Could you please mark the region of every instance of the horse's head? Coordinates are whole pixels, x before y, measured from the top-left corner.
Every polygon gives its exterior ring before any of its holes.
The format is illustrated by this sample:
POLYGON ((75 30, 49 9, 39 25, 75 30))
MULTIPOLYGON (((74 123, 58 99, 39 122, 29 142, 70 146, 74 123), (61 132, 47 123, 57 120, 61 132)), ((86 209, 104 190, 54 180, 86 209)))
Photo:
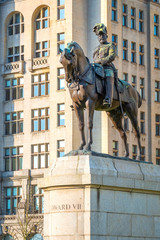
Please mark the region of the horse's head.
POLYGON ((63 66, 65 71, 65 78, 67 82, 71 82, 74 78, 75 81, 77 73, 79 70, 79 58, 82 57, 86 58, 85 57, 84 53, 82 49, 79 45, 79 44, 75 42, 71 42, 67 44, 67 49, 66 47, 62 53, 61 52, 60 62, 63 66))

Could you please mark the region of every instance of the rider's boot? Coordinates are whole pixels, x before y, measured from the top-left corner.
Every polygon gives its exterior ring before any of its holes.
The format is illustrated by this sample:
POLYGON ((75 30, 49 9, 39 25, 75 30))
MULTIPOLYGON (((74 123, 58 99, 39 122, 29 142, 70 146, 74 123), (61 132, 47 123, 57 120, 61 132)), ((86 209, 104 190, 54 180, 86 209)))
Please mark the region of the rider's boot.
POLYGON ((103 101, 103 106, 110 107, 112 107, 113 96, 114 84, 114 77, 107 77, 105 81, 105 88, 106 92, 105 93, 105 99, 103 101))

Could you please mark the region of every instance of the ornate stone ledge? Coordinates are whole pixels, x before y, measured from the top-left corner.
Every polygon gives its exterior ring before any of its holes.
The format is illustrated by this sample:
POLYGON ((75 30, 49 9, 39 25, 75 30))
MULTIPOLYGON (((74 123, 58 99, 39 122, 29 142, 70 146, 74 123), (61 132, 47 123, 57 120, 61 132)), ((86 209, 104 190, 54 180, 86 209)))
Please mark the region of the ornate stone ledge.
POLYGON ((48 57, 44 57, 40 58, 33 58, 32 63, 32 70, 34 70, 44 68, 49 68, 50 64, 50 60, 49 62, 50 58, 48 57))
POLYGON ((23 74, 24 72, 24 61, 16 61, 18 62, 7 63, 3 65, 2 66, 2 74, 6 75, 5 74, 19 73, 23 74))

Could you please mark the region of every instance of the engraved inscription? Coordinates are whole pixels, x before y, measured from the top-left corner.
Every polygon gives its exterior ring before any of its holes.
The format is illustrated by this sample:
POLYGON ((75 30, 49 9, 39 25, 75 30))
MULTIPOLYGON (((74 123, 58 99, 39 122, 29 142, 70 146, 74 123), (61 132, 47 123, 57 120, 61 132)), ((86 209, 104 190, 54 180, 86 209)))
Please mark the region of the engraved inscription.
POLYGON ((53 211, 74 211, 79 210, 79 212, 82 208, 82 205, 80 204, 63 204, 59 205, 53 205, 52 208, 53 211))

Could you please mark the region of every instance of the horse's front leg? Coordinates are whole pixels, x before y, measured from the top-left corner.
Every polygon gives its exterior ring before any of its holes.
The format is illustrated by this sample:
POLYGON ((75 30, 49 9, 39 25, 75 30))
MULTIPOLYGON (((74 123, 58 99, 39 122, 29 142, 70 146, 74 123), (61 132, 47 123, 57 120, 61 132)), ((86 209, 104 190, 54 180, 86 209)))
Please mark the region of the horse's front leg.
POLYGON ((79 128, 81 135, 81 143, 78 149, 78 150, 82 150, 86 143, 85 139, 84 128, 84 115, 83 108, 79 106, 75 103, 73 103, 73 106, 77 117, 79 121, 79 128))
POLYGON ((85 147, 86 150, 91 150, 91 145, 93 142, 92 136, 93 122, 93 118, 95 106, 95 102, 91 99, 88 99, 86 103, 87 115, 87 119, 88 135, 88 142, 86 146, 85 147))

